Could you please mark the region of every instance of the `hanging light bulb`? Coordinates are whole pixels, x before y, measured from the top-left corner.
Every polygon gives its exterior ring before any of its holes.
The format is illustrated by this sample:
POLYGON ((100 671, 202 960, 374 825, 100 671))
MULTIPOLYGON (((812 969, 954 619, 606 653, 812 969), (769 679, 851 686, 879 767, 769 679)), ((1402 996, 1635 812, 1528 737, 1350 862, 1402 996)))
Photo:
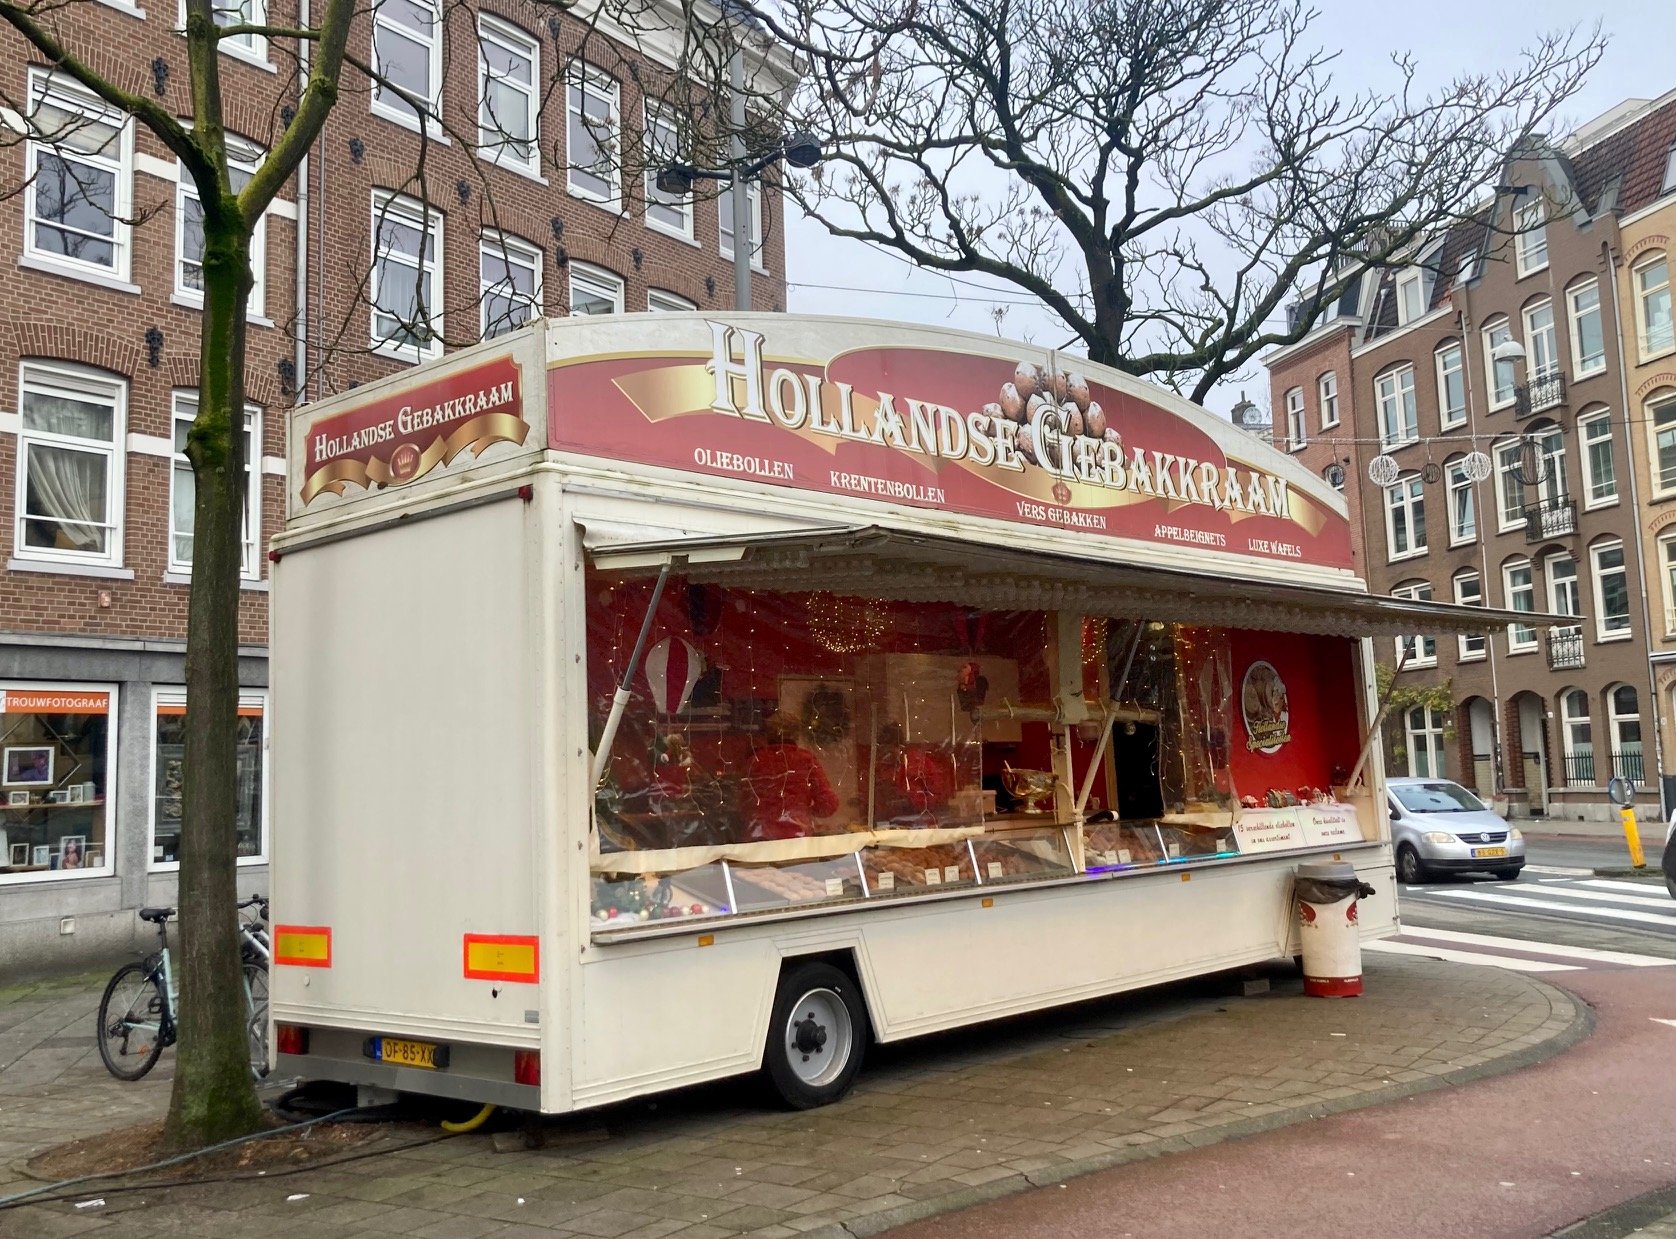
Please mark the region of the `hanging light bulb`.
POLYGON ((875 601, 820 592, 809 595, 806 604, 810 635, 824 647, 836 653, 854 653, 878 648, 886 630, 886 621, 881 609, 875 601))

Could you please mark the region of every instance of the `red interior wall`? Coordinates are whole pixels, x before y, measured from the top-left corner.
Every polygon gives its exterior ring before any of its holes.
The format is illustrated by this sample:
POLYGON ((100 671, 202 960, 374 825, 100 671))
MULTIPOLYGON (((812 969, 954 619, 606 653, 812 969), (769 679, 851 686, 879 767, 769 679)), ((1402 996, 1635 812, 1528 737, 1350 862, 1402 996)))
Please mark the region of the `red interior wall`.
POLYGON ((1347 775, 1359 751, 1362 733, 1357 707, 1361 686, 1355 671, 1354 644, 1349 639, 1235 630, 1230 633, 1235 695, 1230 763, 1240 795, 1263 796, 1268 789, 1296 790, 1300 785, 1326 789, 1338 769, 1340 779, 1347 775), (1261 659, 1272 664, 1285 682, 1290 710, 1290 740, 1272 755, 1250 749, 1238 693, 1249 665, 1261 659))

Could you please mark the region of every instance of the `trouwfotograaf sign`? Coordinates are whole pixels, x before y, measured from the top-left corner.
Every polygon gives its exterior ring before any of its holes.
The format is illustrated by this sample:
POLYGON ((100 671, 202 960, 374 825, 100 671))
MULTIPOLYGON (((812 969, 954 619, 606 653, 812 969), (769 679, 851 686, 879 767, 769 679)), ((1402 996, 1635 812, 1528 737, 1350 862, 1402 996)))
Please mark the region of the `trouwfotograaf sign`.
MULTIPOLYGON (((1209 427, 1211 416, 1163 396, 1144 396, 1097 366, 1020 348, 1014 358, 946 348, 946 335, 916 347, 916 328, 789 317, 773 334, 682 315, 681 321, 621 323, 622 348, 552 360, 548 386, 549 446, 557 450, 1114 537, 1346 568, 1351 565, 1348 523, 1322 500, 1298 490, 1265 461, 1275 453, 1254 440, 1227 449, 1209 427)), ((553 350, 561 353, 567 328, 552 331, 553 350)))

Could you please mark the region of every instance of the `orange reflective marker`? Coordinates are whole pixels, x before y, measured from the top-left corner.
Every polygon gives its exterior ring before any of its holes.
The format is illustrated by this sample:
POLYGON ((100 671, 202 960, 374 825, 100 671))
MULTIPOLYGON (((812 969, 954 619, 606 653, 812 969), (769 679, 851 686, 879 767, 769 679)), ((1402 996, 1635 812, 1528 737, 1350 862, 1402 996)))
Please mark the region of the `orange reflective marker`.
POLYGON ((273 962, 290 966, 329 968, 332 962, 331 928, 322 926, 275 925, 273 931, 273 962))
POLYGON ((463 938, 464 974, 467 978, 527 983, 539 981, 539 939, 533 936, 511 936, 466 934, 463 938))

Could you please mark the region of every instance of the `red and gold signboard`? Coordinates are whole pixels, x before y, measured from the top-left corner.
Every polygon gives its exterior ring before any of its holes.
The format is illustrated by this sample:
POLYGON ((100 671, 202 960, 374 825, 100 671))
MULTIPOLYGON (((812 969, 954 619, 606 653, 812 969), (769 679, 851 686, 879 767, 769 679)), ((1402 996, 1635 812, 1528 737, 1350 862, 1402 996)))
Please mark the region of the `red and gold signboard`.
POLYGON ((1084 362, 1037 353, 1041 361, 952 349, 944 336, 916 344, 914 328, 885 332, 875 325, 787 318, 782 349, 766 333, 717 321, 668 323, 639 350, 596 351, 552 363, 548 378, 548 445, 553 449, 710 475, 1054 528, 1086 535, 1333 568, 1352 567, 1348 521, 1325 499, 1292 485, 1298 475, 1271 449, 1236 432, 1212 433, 1208 416, 1160 393, 1154 398, 1084 362), (709 348, 690 348, 697 330, 707 333, 709 348))
POLYGON ((323 493, 341 495, 350 483, 368 490, 412 482, 470 449, 474 454, 499 441, 522 445, 530 430, 524 418, 520 372, 514 360, 506 355, 425 384, 371 400, 308 426, 302 456, 300 499, 304 506, 323 493))

